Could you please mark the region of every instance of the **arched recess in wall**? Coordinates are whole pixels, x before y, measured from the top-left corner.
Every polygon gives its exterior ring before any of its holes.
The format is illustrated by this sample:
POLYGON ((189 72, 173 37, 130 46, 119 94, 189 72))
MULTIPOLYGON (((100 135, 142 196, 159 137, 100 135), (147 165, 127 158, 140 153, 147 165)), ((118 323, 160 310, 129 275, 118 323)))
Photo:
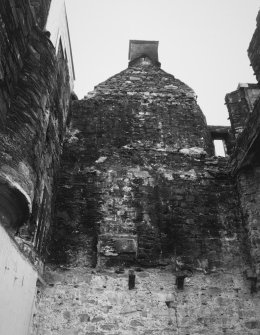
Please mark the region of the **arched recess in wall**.
POLYGON ((0 180, 0 223, 5 226, 7 230, 13 233, 17 232, 22 225, 28 220, 29 216, 29 205, 25 195, 16 188, 6 182, 7 181, 0 180))

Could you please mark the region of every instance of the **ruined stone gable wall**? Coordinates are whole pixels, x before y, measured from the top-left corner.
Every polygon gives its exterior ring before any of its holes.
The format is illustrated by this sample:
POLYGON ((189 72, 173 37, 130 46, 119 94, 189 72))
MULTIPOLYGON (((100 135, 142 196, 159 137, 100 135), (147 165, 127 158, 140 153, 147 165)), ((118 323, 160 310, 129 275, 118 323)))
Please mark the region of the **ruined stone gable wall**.
MULTIPOLYGON (((158 127, 157 118, 149 123, 151 141, 146 142, 142 136, 143 124, 135 119, 140 107, 138 103, 124 96, 112 97, 104 93, 85 100, 74 102, 70 129, 64 147, 57 199, 54 241, 51 258, 52 265, 63 265, 46 274, 50 285, 41 294, 37 315, 34 320, 38 334, 62 335, 67 334, 117 335, 143 334, 163 335, 172 334, 189 335, 210 334, 255 335, 259 333, 259 293, 253 292, 254 282, 243 273, 251 267, 244 249, 244 232, 242 228, 235 186, 230 176, 226 158, 207 157, 203 150, 187 148, 174 150, 159 143, 162 137, 156 135, 158 127), (136 271, 136 285, 134 290, 128 290, 128 267, 136 271), (177 288, 176 280, 180 274, 186 275, 183 291, 177 288), (95 270, 88 267, 98 265, 95 270)), ((160 113, 160 132, 164 130, 164 114, 160 113)))
POLYGON ((54 175, 57 171, 69 105, 70 91, 67 64, 63 57, 56 58, 54 48, 45 33, 41 31, 32 14, 29 0, 18 1, 2 1, 0 5, 1 21, 1 34, 3 50, 0 57, 2 66, 1 91, 1 112, 2 118, 0 158, 1 167, 0 171, 1 183, 1 210, 10 232, 18 234, 16 239, 27 251, 30 256, 34 254, 32 247, 40 254, 44 255, 46 251, 46 240, 50 226, 54 175), (13 197, 13 193, 20 196, 13 197), (18 204, 21 198, 22 205, 18 204), (27 243, 22 243, 25 238, 27 243))
POLYGON ((141 61, 98 86, 84 100, 73 102, 70 128, 65 141, 58 184, 53 241, 49 266, 56 270, 46 273, 50 285, 42 293, 35 322, 39 335, 50 334, 54 335, 67 334, 117 335, 143 334, 163 335, 176 333, 182 335, 219 334, 254 335, 259 333, 259 293, 254 292, 254 282, 248 274, 251 267, 246 251, 245 232, 242 226, 235 184, 230 174, 227 158, 209 157, 212 145, 204 117, 196 103, 194 93, 183 83, 153 66, 145 67, 141 61), (136 288, 129 291, 127 268, 134 269, 136 273, 136 288), (183 290, 177 287, 176 281, 185 277, 183 290))
MULTIPOLYGON (((117 114, 125 101, 132 110, 133 114, 131 125, 124 122, 130 129, 122 131, 123 138, 129 139, 132 141, 145 140, 149 142, 145 145, 152 146, 154 141, 158 145, 166 146, 174 151, 182 148, 199 146, 208 151, 210 144, 209 134, 206 125, 206 121, 204 116, 196 102, 196 96, 193 90, 173 76, 165 72, 158 67, 152 65, 144 66, 136 64, 109 79, 105 82, 98 85, 92 94, 97 94, 97 102, 99 94, 102 98, 102 101, 107 103, 110 109, 114 109, 117 114)), ((116 121, 109 119, 105 123, 116 121)))
POLYGON ((225 251, 230 248, 238 255, 242 235, 235 188, 230 178, 226 159, 219 160, 206 158, 206 151, 210 146, 204 118, 195 101, 190 89, 179 81, 155 68, 140 68, 128 69, 98 86, 88 99, 73 103, 72 111, 72 121, 69 135, 65 144, 62 162, 62 172, 59 182, 52 261, 65 264, 108 265, 136 262, 146 266, 159 264, 163 259, 180 256, 187 267, 194 268, 203 266, 208 269, 230 264, 235 260, 225 251))

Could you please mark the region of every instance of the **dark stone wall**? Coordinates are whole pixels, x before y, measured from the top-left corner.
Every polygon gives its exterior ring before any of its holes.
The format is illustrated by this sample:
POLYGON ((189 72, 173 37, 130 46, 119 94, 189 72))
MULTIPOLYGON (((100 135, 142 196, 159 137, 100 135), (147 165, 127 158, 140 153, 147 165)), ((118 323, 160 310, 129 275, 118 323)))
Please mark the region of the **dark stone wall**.
POLYGON ((46 247, 51 223, 53 190, 53 186, 59 162, 59 158, 65 130, 70 98, 70 91, 67 64, 62 55, 62 50, 55 57, 55 50, 45 33, 41 30, 34 18, 28 0, 11 1, 3 0, 0 5, 1 32, 0 34, 2 50, 0 57, 1 68, 0 93, 0 109, 1 121, 0 144, 0 169, 1 199, 5 199, 6 206, 1 206, 10 234, 16 234, 16 241, 24 248, 24 239, 29 254, 33 254, 35 249, 44 259, 46 252, 46 247), (10 215, 10 213, 17 213, 17 215, 10 215))
POLYGON ((237 90, 230 93, 226 95, 225 99, 228 110, 232 133, 235 138, 245 129, 246 123, 250 116, 254 108, 254 105, 260 95, 260 89, 258 84, 244 84, 243 86, 239 86, 237 90))
POLYGON ((260 155, 259 149, 260 145, 260 135, 259 131, 260 127, 260 113, 259 115, 260 102, 258 101, 255 105, 253 112, 251 113, 244 130, 238 138, 230 162, 232 173, 236 178, 238 187, 241 208, 243 215, 243 220, 247 234, 248 250, 251 256, 251 266, 253 271, 251 275, 251 280, 255 280, 256 288, 257 290, 259 288, 260 276, 260 270, 259 266, 260 262, 259 216, 259 203, 260 193, 259 184, 260 180, 259 177, 260 155))
POLYGON ((211 152, 212 145, 204 117, 195 100, 191 89, 172 76, 153 66, 139 64, 124 71, 101 84, 84 100, 74 102, 72 106, 72 119, 62 158, 62 172, 60 176, 56 207, 56 222, 51 261, 57 263, 72 265, 94 265, 137 264, 150 266, 175 260, 177 267, 191 269, 203 266, 205 271, 210 271, 216 267, 227 266, 236 259, 242 239, 241 223, 234 184, 230 177, 226 159, 207 158, 207 151, 211 152), (231 256, 226 253, 227 244, 235 253, 231 256))
POLYGON ((114 135, 113 133, 109 136, 123 139, 121 145, 130 141, 136 142, 139 140, 143 141, 146 146, 159 146, 166 147, 170 150, 177 151, 182 148, 195 147, 200 147, 207 151, 210 146, 210 139, 204 116, 196 102, 196 97, 193 90, 176 78, 160 69, 159 67, 150 65, 142 65, 142 63, 130 67, 126 70, 112 77, 105 82, 100 84, 96 88, 96 99, 98 104, 99 99, 98 96, 103 95, 102 105, 106 103, 108 107, 103 107, 108 112, 110 109, 115 116, 115 119, 106 120, 106 114, 102 113, 103 123, 106 122, 106 127, 114 128, 112 122, 119 122, 121 125, 121 134, 114 135), (128 119, 124 119, 124 115, 131 118, 131 124, 128 119), (122 115, 121 110, 127 110, 122 115))
POLYGON ((259 12, 256 19, 256 23, 257 23, 255 32, 254 33, 251 41, 249 45, 248 52, 248 56, 250 60, 251 65, 254 71, 254 73, 258 82, 260 81, 260 61, 259 57, 260 51, 260 12, 259 12))
POLYGON ((6 118, 7 112, 11 104, 11 100, 15 93, 15 87, 17 84, 19 76, 24 66, 25 56, 28 52, 29 46, 29 41, 31 37, 30 33, 35 25, 35 23, 28 1, 25 0, 17 1, 2 0, 0 4, 0 42, 1 46, 0 65, 0 99, 1 107, 0 120, 2 125, 6 118))
MULTIPOLYGON (((260 153, 259 149, 260 145, 260 117, 259 84, 248 84, 247 86, 241 87, 236 91, 231 93, 226 96, 226 100, 232 126, 234 133, 240 133, 235 144, 230 163, 232 175, 236 177, 241 209, 243 216, 243 221, 247 234, 247 249, 251 257, 250 259, 252 272, 247 277, 253 282, 252 291, 259 291, 260 273, 260 255, 259 204, 260 193, 259 186, 260 178, 259 180, 260 153)), ((257 21, 257 26, 248 50, 248 55, 255 73, 258 82, 259 80, 259 49, 260 43, 259 23, 260 17, 258 12, 257 21)))
POLYGON ((237 139, 235 143, 234 149, 231 158, 232 158, 230 163, 233 174, 236 174, 242 167, 250 165, 260 165, 259 154, 259 149, 258 151, 260 140, 259 128, 260 126, 260 119, 259 115, 260 109, 260 101, 258 100, 255 105, 254 109, 247 121, 245 129, 243 131, 237 139))
POLYGON ((36 20, 38 24, 41 29, 44 29, 47 19, 51 2, 51 0, 30 0, 31 8, 32 6, 33 10, 36 20))
POLYGON ((250 279, 255 279, 256 283, 256 289, 260 287, 260 229, 259 225, 260 213, 260 167, 255 167, 251 166, 240 170, 237 176, 238 187, 243 215, 248 238, 249 252, 250 252, 253 272, 250 279))
POLYGON ((243 88, 228 95, 227 99, 233 134, 225 127, 207 127, 203 115, 196 103, 194 93, 184 84, 152 65, 157 64, 145 56, 130 62, 130 68, 111 78, 100 85, 83 100, 73 103, 70 128, 65 141, 58 187, 55 215, 55 225, 50 259, 53 264, 62 266, 46 273, 51 284, 42 296, 37 317, 37 331, 45 333, 114 333, 118 332, 152 334, 177 333, 181 335, 194 334, 222 334, 251 335, 259 333, 259 270, 260 259, 259 246, 259 198, 260 167, 259 102, 254 108, 258 88, 249 91, 243 88), (213 157, 213 139, 222 139, 226 141, 228 153, 232 150, 234 140, 240 132, 229 166, 229 159, 213 157), (135 270, 136 282, 135 290, 127 290, 129 277, 125 270, 127 266, 135 270), (97 265, 96 271, 87 267, 97 265))

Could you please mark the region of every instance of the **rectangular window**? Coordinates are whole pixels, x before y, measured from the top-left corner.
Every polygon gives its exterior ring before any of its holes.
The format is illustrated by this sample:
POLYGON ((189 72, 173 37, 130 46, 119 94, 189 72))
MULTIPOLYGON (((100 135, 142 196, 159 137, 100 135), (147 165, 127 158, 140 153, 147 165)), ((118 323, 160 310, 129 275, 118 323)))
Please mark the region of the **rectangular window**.
POLYGON ((224 143, 223 140, 214 140, 214 146, 215 152, 215 156, 220 156, 224 157, 226 156, 224 143))

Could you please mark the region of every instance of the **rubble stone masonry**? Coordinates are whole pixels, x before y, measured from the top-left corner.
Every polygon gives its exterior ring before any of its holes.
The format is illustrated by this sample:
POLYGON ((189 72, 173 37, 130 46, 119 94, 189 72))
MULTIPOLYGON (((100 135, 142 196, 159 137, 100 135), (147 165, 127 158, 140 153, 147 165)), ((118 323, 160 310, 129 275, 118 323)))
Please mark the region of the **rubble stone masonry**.
POLYGON ((49 268, 45 278, 51 285, 42 292, 34 325, 38 335, 56 334, 100 335, 109 334, 177 334, 182 335, 211 334, 258 334, 260 330, 259 313, 259 301, 248 244, 247 235, 242 223, 235 182, 231 176, 227 157, 213 157, 211 136, 204 117, 196 102, 195 94, 188 86, 160 69, 159 65, 144 56, 130 63, 128 68, 99 85, 82 100, 73 102, 70 127, 64 144, 55 213, 55 223, 49 268), (128 290, 128 270, 134 270, 136 276, 135 289, 128 290))
POLYGON ((68 75, 68 67, 61 48, 57 53, 43 29, 47 16, 49 1, 7 0, 2 0, 0 6, 0 149, 0 259, 0 335, 28 335, 32 315, 34 302, 37 290, 36 283, 42 281, 41 277, 48 252, 47 248, 50 231, 54 189, 55 175, 58 169, 62 143, 65 131, 70 99, 70 87, 68 75))
POLYGON ((173 256, 183 256, 190 267, 197 266, 199 259, 208 254, 207 262, 213 267, 215 262, 220 263, 219 254, 221 247, 221 231, 228 236, 236 232, 240 234, 240 223, 233 183, 228 174, 226 159, 207 158, 207 152, 211 148, 210 137, 205 119, 196 102, 194 92, 188 87, 156 66, 137 65, 131 67, 96 87, 94 92, 84 100, 73 102, 71 127, 64 148, 57 203, 53 256, 57 262, 78 262, 86 264, 100 265, 138 261, 142 264, 151 265, 157 264, 162 255, 173 256), (83 257, 76 257, 82 253, 83 257))
MULTIPOLYGON (((260 188, 260 137, 259 84, 243 84, 225 97, 232 127, 209 126, 196 100, 196 95, 190 87, 161 69, 158 57, 158 41, 130 41, 129 67, 100 84, 82 100, 71 99, 74 75, 71 52, 67 62, 64 50, 70 46, 66 16, 63 20, 66 38, 55 41, 56 51, 44 29, 51 1, 33 0, 2 0, 0 4, 0 222, 3 233, 0 238, 11 251, 0 252, 0 289, 8 300, 11 314, 5 308, 5 301, 0 297, 0 315, 16 315, 25 303, 24 296, 28 300, 19 324, 24 324, 21 334, 27 334, 32 312, 31 335, 163 335, 167 334, 190 335, 260 335, 260 232, 259 223, 260 188), (214 157, 213 140, 224 140, 226 153, 232 157, 214 157), (42 288, 38 287, 34 310, 31 310, 37 278, 41 280, 42 288), (44 279, 38 274, 44 272, 44 279)), ((259 28, 258 25, 249 48, 249 56, 258 79, 259 28)), ((17 335, 17 326, 6 320, 0 323, 0 335, 17 335)), ((59 10, 51 19, 52 32, 59 32, 54 19, 60 14, 59 10)), ((67 12, 62 4, 62 13, 67 12)))
MULTIPOLYGON (((208 274, 198 271, 185 280, 183 291, 176 288, 175 282, 176 276, 171 266, 145 269, 136 271, 136 285, 134 290, 128 290, 128 271, 117 275, 113 269, 98 272, 85 268, 74 268, 70 270, 57 270, 48 274, 49 285, 41 295, 36 321, 37 329, 33 334, 42 335, 108 335, 138 335, 168 335, 172 334, 185 335, 223 335, 255 335, 259 334, 260 328, 259 316, 260 310, 259 295, 251 294, 251 283, 244 275, 242 269, 244 260, 240 259, 240 266, 235 268, 230 266, 226 271, 222 269, 208 274)), ((230 254, 233 250, 227 249, 230 254)))

